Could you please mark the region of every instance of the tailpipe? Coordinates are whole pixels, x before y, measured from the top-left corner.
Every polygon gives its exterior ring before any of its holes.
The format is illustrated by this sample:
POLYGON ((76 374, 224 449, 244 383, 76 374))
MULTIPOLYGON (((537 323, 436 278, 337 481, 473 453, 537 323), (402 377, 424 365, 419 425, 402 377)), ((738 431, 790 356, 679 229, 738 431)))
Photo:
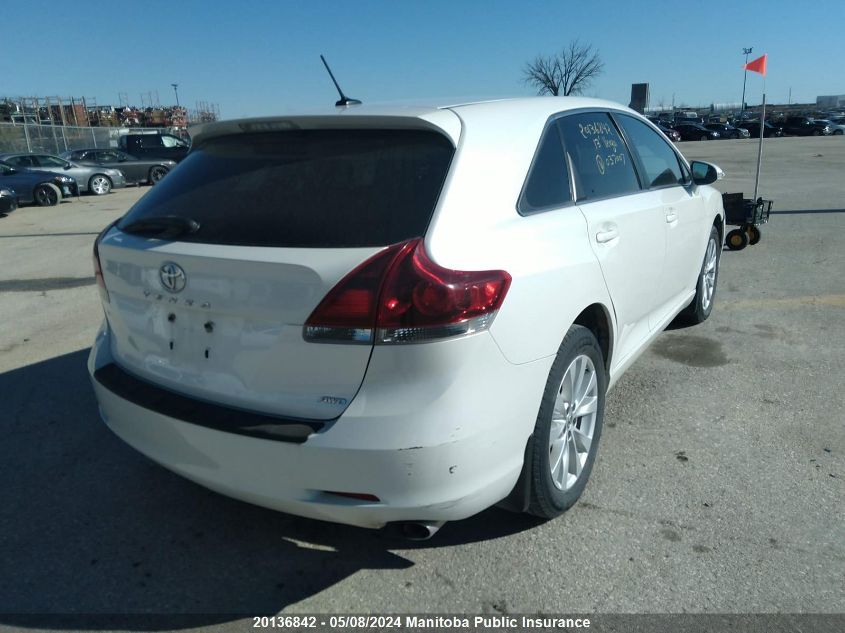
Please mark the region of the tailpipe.
POLYGON ((434 536, 445 523, 445 521, 407 521, 394 524, 398 531, 399 535, 409 540, 421 541, 429 539, 434 536))

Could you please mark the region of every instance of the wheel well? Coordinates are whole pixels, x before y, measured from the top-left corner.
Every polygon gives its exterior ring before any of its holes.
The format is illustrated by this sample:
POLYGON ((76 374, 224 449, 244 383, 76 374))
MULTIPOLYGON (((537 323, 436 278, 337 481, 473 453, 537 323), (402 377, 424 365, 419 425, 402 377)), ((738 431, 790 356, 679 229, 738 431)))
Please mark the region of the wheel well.
POLYGON ((574 324, 580 325, 590 330, 598 341, 605 361, 605 367, 609 370, 613 347, 612 332, 609 315, 604 307, 600 304, 596 303, 591 305, 582 311, 575 320, 574 324))
POLYGON ((724 222, 723 218, 717 215, 714 219, 713 224, 717 229, 720 239, 720 244, 724 239, 724 222))

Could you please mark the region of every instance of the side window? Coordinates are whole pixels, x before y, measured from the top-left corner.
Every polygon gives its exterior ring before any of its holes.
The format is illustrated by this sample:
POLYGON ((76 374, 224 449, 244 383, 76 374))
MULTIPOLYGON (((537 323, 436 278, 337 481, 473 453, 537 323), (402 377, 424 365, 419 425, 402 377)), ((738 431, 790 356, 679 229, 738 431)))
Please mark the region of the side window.
POLYGON ((6 159, 7 163, 16 167, 27 168, 37 166, 31 156, 17 156, 6 159))
POLYGON ((684 180, 676 153, 657 133, 644 123, 632 117, 624 115, 615 115, 629 142, 632 150, 637 156, 644 172, 644 187, 653 188, 677 185, 683 184, 684 180))
POLYGON ((39 166, 46 167, 51 167, 55 168, 58 167, 63 168, 66 163, 65 161, 53 156, 45 155, 36 156, 39 166))
POLYGON ((575 178, 577 200, 581 201, 616 196, 639 191, 640 187, 631 157, 623 141, 609 115, 605 111, 564 116, 559 122, 566 148, 571 160, 575 178))
POLYGON ((148 148, 159 148, 163 146, 163 142, 160 135, 145 135, 141 137, 141 147, 148 148))
POLYGON ((556 125, 551 125, 546 130, 540 142, 532 164, 518 204, 518 211, 524 215, 538 212, 547 209, 560 207, 572 201, 569 182, 569 174, 559 132, 556 125))

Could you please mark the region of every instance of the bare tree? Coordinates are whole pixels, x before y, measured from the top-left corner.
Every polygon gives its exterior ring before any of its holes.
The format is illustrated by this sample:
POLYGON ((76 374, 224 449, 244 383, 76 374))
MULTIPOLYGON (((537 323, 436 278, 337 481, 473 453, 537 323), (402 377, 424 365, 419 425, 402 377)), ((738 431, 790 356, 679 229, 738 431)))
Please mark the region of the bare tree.
POLYGON ((588 44, 583 44, 577 39, 572 41, 560 53, 550 56, 538 55, 533 62, 528 63, 523 70, 523 80, 525 84, 535 87, 540 95, 566 96, 580 94, 591 85, 592 81, 603 72, 604 64, 601 60, 598 51, 588 44))

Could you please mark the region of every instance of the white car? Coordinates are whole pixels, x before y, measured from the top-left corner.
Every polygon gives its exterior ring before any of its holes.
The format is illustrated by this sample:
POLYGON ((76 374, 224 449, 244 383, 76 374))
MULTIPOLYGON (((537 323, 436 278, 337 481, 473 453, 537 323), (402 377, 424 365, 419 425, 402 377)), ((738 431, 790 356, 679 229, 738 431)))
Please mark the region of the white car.
POLYGON ((655 126, 628 108, 600 100, 545 97, 434 107, 342 107, 323 114, 220 122, 204 126, 194 135, 193 150, 174 172, 97 239, 93 257, 106 317, 88 361, 103 420, 120 438, 165 467, 222 494, 297 515, 373 528, 399 522, 410 537, 429 537, 444 521, 464 519, 494 504, 553 518, 575 503, 587 483, 601 434, 606 392, 675 316, 700 323, 712 312, 724 226, 721 195, 709 186, 722 172, 713 165, 687 161, 655 126))

